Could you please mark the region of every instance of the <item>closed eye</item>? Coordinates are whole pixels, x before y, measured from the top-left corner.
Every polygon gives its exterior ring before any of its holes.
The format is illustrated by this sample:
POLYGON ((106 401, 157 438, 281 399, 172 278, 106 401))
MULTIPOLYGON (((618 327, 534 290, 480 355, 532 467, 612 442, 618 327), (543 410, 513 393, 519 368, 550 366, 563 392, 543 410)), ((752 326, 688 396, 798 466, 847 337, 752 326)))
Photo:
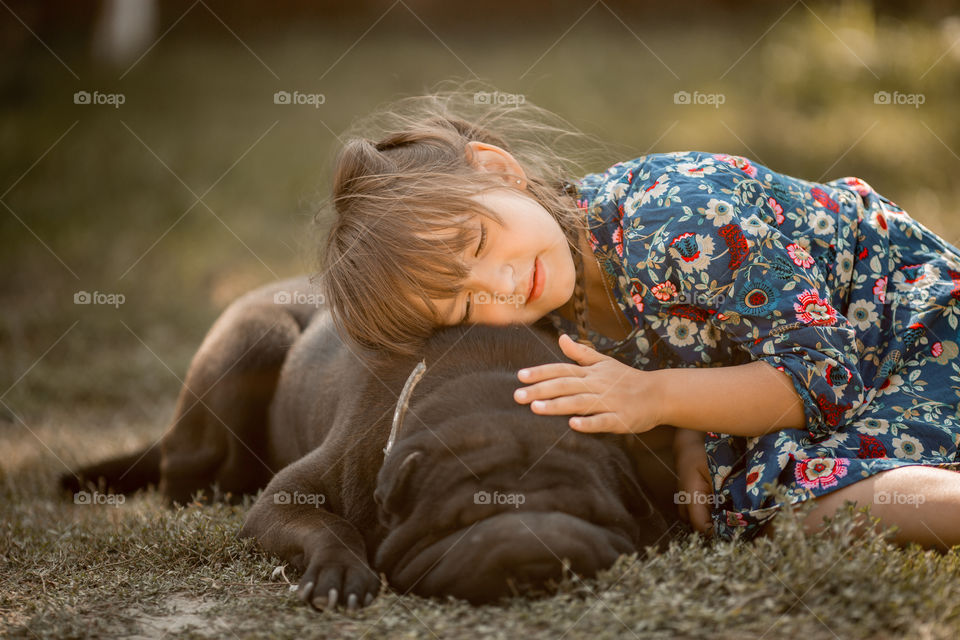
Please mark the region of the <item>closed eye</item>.
MULTIPOLYGON (((474 256, 478 257, 480 253, 486 244, 486 240, 487 236, 486 227, 481 220, 480 227, 480 239, 476 250, 474 256)), ((465 311, 461 323, 466 323, 470 320, 471 300, 470 296, 468 296, 465 305, 465 311)))

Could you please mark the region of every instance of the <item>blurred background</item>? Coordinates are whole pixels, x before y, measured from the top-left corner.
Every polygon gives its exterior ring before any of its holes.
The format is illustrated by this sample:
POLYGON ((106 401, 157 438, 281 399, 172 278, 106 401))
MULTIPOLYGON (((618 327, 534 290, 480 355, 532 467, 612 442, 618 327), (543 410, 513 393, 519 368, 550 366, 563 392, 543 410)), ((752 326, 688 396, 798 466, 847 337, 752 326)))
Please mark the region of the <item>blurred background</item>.
POLYGON ((2 474, 52 452, 67 461, 77 456, 56 437, 64 425, 111 436, 117 450, 161 434, 191 357, 212 321, 232 298, 264 282, 312 270, 315 248, 310 224, 317 203, 325 196, 338 135, 357 117, 396 97, 426 92, 444 79, 478 79, 558 113, 583 131, 610 142, 611 151, 593 161, 592 172, 652 151, 698 150, 741 154, 778 171, 819 182, 850 175, 861 177, 955 245, 960 239, 960 12, 954 2, 654 2, 602 1, 459 2, 385 0, 260 2, 213 0, 99 2, 0 0, 0 432, 0 448, 18 446, 20 454, 0 462, 2 474))

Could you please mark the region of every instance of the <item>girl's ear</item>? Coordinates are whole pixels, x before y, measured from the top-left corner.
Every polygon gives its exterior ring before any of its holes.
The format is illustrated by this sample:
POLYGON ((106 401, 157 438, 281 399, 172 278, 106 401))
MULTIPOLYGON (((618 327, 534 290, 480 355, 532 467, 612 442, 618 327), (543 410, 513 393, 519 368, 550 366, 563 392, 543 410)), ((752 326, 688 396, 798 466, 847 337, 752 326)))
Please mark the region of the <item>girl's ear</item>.
POLYGON ((495 145, 478 141, 471 141, 466 144, 467 159, 470 164, 479 170, 499 173, 512 174, 515 178, 504 178, 509 182, 515 182, 516 178, 526 183, 526 176, 516 159, 507 151, 495 145))

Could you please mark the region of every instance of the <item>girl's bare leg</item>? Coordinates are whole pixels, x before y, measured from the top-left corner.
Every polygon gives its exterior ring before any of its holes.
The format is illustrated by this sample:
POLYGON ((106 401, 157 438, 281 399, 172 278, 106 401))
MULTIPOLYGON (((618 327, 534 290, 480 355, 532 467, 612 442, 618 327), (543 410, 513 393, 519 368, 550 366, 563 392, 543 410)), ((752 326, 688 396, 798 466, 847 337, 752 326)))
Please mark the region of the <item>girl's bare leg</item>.
MULTIPOLYGON (((832 516, 845 501, 855 501, 858 507, 869 505, 871 514, 880 518, 879 527, 885 528, 896 524, 899 528, 891 541, 901 545, 914 541, 923 546, 945 550, 960 543, 960 473, 939 468, 916 465, 888 470, 814 499, 815 506, 804 522, 806 533, 814 533, 822 527, 824 516, 832 516)), ((763 533, 766 537, 772 534, 772 526, 768 525, 763 533)), ((858 530, 861 534, 866 527, 864 522, 858 530)))

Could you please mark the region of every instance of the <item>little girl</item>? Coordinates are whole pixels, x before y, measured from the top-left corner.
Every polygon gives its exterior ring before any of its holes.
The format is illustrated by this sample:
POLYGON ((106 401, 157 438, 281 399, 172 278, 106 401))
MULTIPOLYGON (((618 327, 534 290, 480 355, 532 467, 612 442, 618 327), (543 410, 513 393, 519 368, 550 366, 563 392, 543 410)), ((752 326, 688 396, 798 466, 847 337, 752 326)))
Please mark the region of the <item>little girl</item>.
POLYGON ((450 106, 460 98, 455 92, 402 100, 368 121, 386 125, 377 141, 354 135, 338 153, 332 196, 335 217, 322 254, 322 283, 340 334, 369 349, 412 354, 434 328, 445 325, 551 322, 561 333, 559 346, 574 363, 554 363, 521 370, 515 399, 539 414, 570 415, 570 427, 583 432, 643 432, 664 424, 678 427, 675 442, 680 489, 693 498, 679 508, 697 529, 722 536, 766 534, 778 505, 762 488, 767 482, 784 485, 790 502, 816 501, 805 525, 812 532, 847 499, 869 507, 882 526, 898 525, 894 540, 944 548, 960 543, 960 343, 960 252, 858 178, 842 178, 821 184, 781 174, 744 158, 720 153, 684 152, 645 155, 573 180, 558 146, 572 134, 548 122, 551 114, 528 103, 510 108, 487 104, 486 111, 468 121, 450 106))

